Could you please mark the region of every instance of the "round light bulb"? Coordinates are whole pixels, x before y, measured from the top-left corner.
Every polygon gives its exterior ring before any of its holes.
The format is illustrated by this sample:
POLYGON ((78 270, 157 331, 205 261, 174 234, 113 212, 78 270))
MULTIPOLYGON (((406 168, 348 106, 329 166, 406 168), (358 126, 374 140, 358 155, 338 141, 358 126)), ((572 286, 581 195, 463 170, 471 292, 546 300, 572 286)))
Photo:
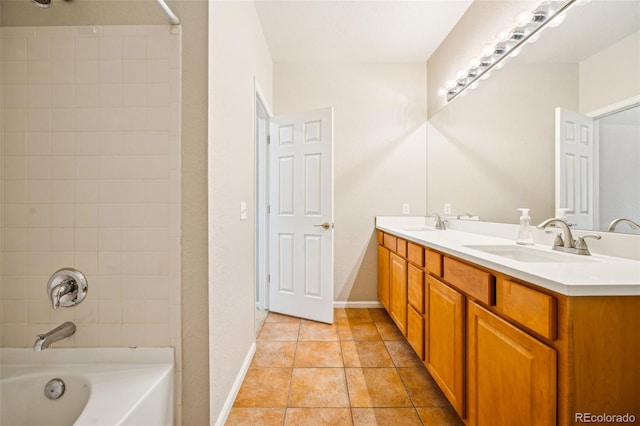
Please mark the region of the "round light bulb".
POLYGON ((528 24, 532 21, 533 15, 530 11, 524 11, 519 13, 516 17, 515 22, 517 26, 524 26, 528 24))
POLYGON ((511 34, 511 30, 509 29, 503 29, 496 34, 496 38, 498 42, 503 42, 509 40, 511 34))
POLYGON ((477 58, 475 57, 470 60, 468 65, 470 69, 472 69, 477 68, 480 64, 480 60, 477 58))
POLYGON ((566 13, 564 12, 560 14, 553 17, 552 20, 548 23, 549 27, 554 28, 558 26, 563 23, 566 17, 566 13))
POLYGON ((494 45, 488 44, 486 44, 482 49, 482 51, 481 52, 483 57, 486 57, 492 55, 494 50, 494 45))
POLYGON ((438 97, 444 97, 446 95, 447 91, 443 88, 439 88, 437 93, 438 97))
POLYGON ((458 84, 453 80, 448 80, 445 85, 445 88, 449 90, 454 88, 458 84))

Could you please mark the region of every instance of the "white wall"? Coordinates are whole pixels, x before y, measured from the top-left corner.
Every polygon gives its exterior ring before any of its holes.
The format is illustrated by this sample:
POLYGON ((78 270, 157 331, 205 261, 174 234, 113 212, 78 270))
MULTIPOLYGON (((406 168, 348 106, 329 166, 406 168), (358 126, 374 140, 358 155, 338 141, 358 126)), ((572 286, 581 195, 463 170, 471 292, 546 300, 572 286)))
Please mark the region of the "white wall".
POLYGON ((335 231, 335 284, 334 293, 336 301, 377 301, 376 242, 374 235, 374 216, 379 215, 402 215, 402 203, 409 203, 413 215, 425 215, 426 171, 425 167, 426 143, 426 70, 424 64, 290 64, 279 63, 274 65, 274 111, 275 115, 334 106, 335 231))
POLYGON ((603 108, 631 98, 640 96, 640 31, 610 46, 579 63, 580 112, 587 114, 603 108))
POLYGON ((211 2, 209 12, 209 100, 209 286, 210 400, 211 423, 218 421, 231 390, 255 339, 254 324, 255 300, 254 296, 255 190, 255 144, 254 137, 255 109, 254 76, 259 83, 269 103, 271 102, 272 62, 253 2, 211 2), (249 209, 248 220, 240 221, 240 201, 247 201, 249 209))

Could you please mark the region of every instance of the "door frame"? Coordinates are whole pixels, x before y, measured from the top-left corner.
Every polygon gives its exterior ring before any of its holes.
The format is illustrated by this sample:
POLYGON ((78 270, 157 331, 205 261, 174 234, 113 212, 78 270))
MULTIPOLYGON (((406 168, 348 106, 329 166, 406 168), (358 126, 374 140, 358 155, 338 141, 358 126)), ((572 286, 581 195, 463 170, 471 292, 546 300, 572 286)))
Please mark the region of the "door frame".
POLYGON ((269 310, 268 288, 269 266, 269 231, 268 211, 269 193, 269 150, 268 145, 269 121, 273 115, 272 110, 256 78, 254 78, 255 108, 254 122, 255 128, 255 183, 256 187, 255 194, 255 238, 254 242, 255 254, 255 268, 256 308, 262 310, 269 310), (265 119, 264 133, 259 132, 259 119, 265 119))

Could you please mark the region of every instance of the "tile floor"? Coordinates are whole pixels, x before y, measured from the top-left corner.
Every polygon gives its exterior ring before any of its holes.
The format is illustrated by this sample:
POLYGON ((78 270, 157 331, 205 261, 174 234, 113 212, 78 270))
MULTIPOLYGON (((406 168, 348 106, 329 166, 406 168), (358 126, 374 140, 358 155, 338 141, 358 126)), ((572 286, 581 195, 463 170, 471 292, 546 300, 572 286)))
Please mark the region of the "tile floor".
POLYGON ((368 425, 464 425, 384 309, 335 309, 335 324, 328 325, 270 313, 257 339, 257 351, 234 403, 226 425, 311 425, 368 425))

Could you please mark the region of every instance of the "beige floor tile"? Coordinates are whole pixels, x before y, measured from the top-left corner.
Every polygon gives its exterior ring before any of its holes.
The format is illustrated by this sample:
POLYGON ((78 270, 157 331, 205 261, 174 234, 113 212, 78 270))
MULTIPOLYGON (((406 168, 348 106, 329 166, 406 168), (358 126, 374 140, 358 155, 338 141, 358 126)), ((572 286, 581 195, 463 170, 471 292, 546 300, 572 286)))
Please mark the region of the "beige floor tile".
POLYGON ((292 368, 250 368, 247 373, 234 403, 234 407, 267 407, 274 408, 287 406, 287 399, 292 372, 292 368))
POLYGON ((346 323, 338 325, 339 336, 341 340, 381 340, 381 337, 374 323, 346 323))
POLYGON ((349 408, 290 408, 286 410, 285 426, 309 426, 330 425, 351 426, 352 424, 351 412, 349 408))
POLYGON ((341 342, 345 367, 394 367, 393 361, 388 352, 383 341, 351 341, 347 340, 341 342))
POLYGON ((257 425, 264 426, 281 426, 283 423, 285 415, 285 408, 232 408, 225 424, 227 426, 253 426, 257 425))
POLYGON ((368 309, 361 309, 348 308, 344 309, 334 309, 334 321, 339 324, 349 323, 374 322, 370 314, 368 309))
POLYGON ((425 426, 464 426, 464 422, 461 420, 452 407, 442 407, 434 408, 417 408, 417 411, 424 425, 425 426))
POLYGON ((406 340, 398 340, 394 341, 385 341, 384 343, 396 367, 419 367, 424 365, 423 361, 419 358, 413 349, 406 340))
POLYGON ((393 322, 376 322, 375 324, 383 340, 404 340, 404 337, 398 329, 393 322))
POLYGON ((383 425, 398 426, 423 424, 429 426, 465 426, 384 309, 334 309, 336 324, 330 325, 269 313, 256 342, 256 353, 228 418, 227 425, 279 425, 344 425, 367 426, 383 425))
POLYGON ((299 323, 279 322, 274 322, 270 323, 265 323, 262 328, 262 329, 257 338, 257 341, 297 341, 300 325, 299 323))
POLYGON ((340 368, 294 368, 291 381, 290 393, 288 403, 288 407, 316 407, 320 408, 324 407, 328 408, 335 407, 349 407, 349 399, 344 374, 344 369, 340 368))
POLYGON ((326 324, 309 321, 302 321, 300 329, 299 341, 338 341, 339 338, 336 324, 326 324))
POLYGON ((372 318, 374 322, 392 322, 391 318, 384 308, 370 308, 369 311, 370 315, 372 318))
POLYGON ((412 403, 398 374, 395 368, 346 368, 345 370, 349 392, 349 396, 352 407, 412 407, 412 403))
POLYGON ((274 322, 279 322, 300 323, 301 319, 297 317, 294 317, 276 313, 270 311, 265 321, 269 323, 274 322))
POLYGON ((445 407, 450 405, 448 401, 425 367, 417 367, 415 368, 398 368, 397 370, 412 400, 415 407, 445 407))
POLYGON ((422 423, 415 409, 413 408, 352 408, 353 422, 353 426, 422 426, 422 423))
POLYGON ((297 342, 297 349, 295 355, 294 367, 344 367, 340 342, 301 342, 297 342))
POLYGON ((288 342, 256 341, 256 351, 252 363, 252 367, 264 368, 271 367, 293 367, 293 366, 297 343, 295 342, 288 342))

